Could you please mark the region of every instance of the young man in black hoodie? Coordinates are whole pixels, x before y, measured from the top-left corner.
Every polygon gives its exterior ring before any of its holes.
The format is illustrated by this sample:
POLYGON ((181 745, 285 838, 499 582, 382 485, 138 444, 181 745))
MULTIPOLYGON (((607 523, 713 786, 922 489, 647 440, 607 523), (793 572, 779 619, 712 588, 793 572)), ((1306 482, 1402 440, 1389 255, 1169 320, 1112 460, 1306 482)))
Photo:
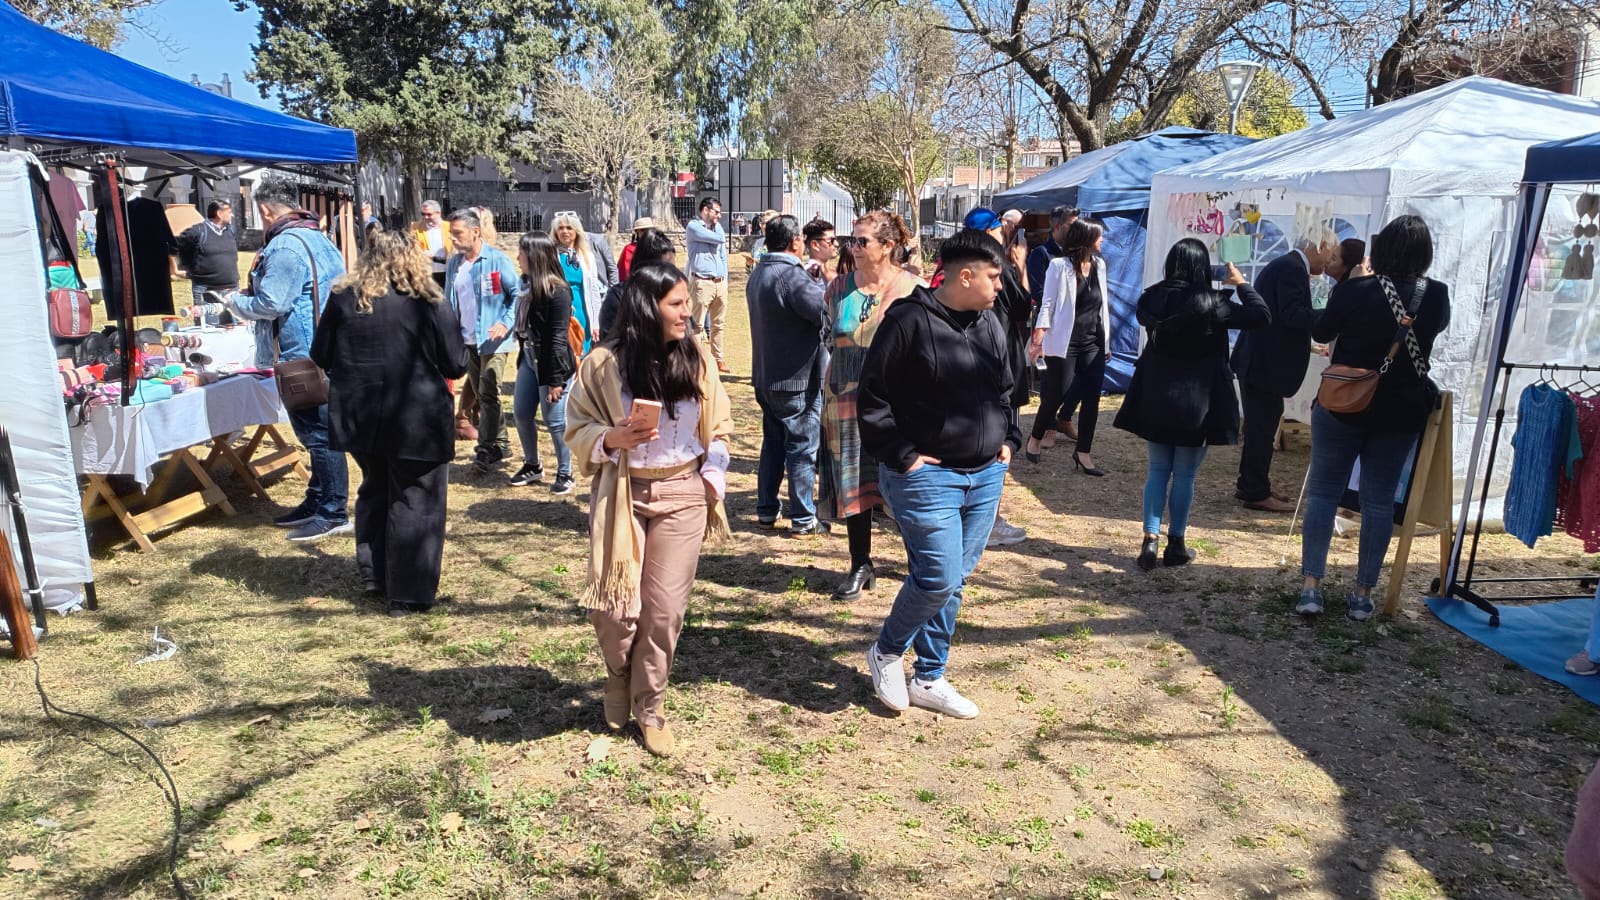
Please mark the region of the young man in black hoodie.
POLYGON ((944 242, 940 250, 945 278, 938 290, 920 288, 887 311, 865 360, 858 407, 862 446, 880 461, 879 486, 898 523, 908 553, 909 573, 875 644, 866 652, 874 688, 885 705, 899 712, 916 705, 958 718, 975 718, 979 708, 952 688, 944 674, 965 580, 977 566, 993 527, 1009 461, 1023 439, 1010 398, 1015 376, 1010 367, 1005 329, 992 308, 1003 281, 1004 249, 985 233, 965 231, 944 242), (908 687, 901 661, 908 647, 916 650, 915 677, 908 687))

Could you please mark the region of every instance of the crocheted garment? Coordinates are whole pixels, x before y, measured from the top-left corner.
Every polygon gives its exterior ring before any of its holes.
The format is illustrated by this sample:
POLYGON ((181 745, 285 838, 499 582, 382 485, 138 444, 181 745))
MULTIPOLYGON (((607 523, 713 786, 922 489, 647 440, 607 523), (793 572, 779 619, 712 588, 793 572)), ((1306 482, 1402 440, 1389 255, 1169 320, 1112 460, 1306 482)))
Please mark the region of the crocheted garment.
POLYGON ((1539 537, 1551 535, 1557 507, 1558 473, 1572 474, 1574 464, 1582 454, 1577 431, 1575 406, 1570 396, 1547 385, 1535 384, 1523 390, 1519 401, 1517 429, 1511 440, 1515 451, 1506 498, 1504 516, 1506 531, 1532 549, 1539 537))
POLYGON ((1583 397, 1571 395, 1576 411, 1576 429, 1581 447, 1581 458, 1572 469, 1571 474, 1564 470, 1560 473, 1555 523, 1569 535, 1582 541, 1586 553, 1600 552, 1600 397, 1583 397))

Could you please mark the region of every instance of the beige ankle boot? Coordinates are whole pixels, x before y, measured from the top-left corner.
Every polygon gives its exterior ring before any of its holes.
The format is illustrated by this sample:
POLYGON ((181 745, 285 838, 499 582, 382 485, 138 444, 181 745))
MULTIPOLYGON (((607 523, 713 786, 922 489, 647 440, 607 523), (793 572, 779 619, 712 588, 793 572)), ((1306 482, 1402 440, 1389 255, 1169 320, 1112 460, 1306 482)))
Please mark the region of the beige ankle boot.
POLYGON ((630 709, 629 682, 626 676, 608 675, 603 692, 603 712, 605 724, 612 730, 620 730, 625 727, 629 719, 630 709))
POLYGON ((669 725, 664 723, 659 727, 641 723, 641 730, 645 749, 652 754, 659 757, 669 757, 673 755, 676 748, 674 736, 669 725))

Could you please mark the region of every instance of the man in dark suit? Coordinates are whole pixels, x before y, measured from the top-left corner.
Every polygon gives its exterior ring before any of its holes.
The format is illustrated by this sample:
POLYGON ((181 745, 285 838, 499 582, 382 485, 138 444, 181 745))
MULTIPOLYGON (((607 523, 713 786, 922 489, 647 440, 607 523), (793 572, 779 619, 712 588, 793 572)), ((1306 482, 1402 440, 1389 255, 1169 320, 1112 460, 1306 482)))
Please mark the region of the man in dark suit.
POLYGON ((1295 504, 1273 491, 1269 471, 1286 398, 1297 393, 1308 371, 1312 324, 1316 316, 1311 299, 1310 276, 1321 274, 1329 258, 1337 252, 1337 243, 1298 240, 1295 249, 1273 260, 1256 276, 1255 287, 1265 300, 1271 314, 1271 324, 1265 328, 1240 333, 1232 358, 1232 367, 1239 380, 1243 417, 1241 457, 1235 496, 1248 509, 1278 513, 1293 512, 1295 504))
POLYGON ((746 290, 750 318, 753 358, 752 382, 763 417, 763 438, 758 467, 757 516, 762 525, 774 527, 780 510, 778 489, 786 472, 789 480, 791 534, 801 537, 821 530, 815 511, 816 460, 820 437, 821 389, 826 357, 822 338, 825 313, 823 285, 808 274, 802 262, 803 232, 794 216, 778 215, 767 220, 763 237, 768 251, 752 270, 746 290))

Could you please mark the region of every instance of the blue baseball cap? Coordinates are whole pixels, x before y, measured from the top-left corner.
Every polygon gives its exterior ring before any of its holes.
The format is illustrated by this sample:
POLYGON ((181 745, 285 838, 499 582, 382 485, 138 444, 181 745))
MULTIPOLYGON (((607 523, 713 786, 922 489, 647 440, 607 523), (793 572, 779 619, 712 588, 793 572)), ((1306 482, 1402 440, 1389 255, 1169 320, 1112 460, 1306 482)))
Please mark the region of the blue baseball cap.
POLYGON ((986 232, 1000 227, 1001 217, 993 210, 986 207, 975 207, 966 214, 963 221, 963 229, 982 231, 986 232))

